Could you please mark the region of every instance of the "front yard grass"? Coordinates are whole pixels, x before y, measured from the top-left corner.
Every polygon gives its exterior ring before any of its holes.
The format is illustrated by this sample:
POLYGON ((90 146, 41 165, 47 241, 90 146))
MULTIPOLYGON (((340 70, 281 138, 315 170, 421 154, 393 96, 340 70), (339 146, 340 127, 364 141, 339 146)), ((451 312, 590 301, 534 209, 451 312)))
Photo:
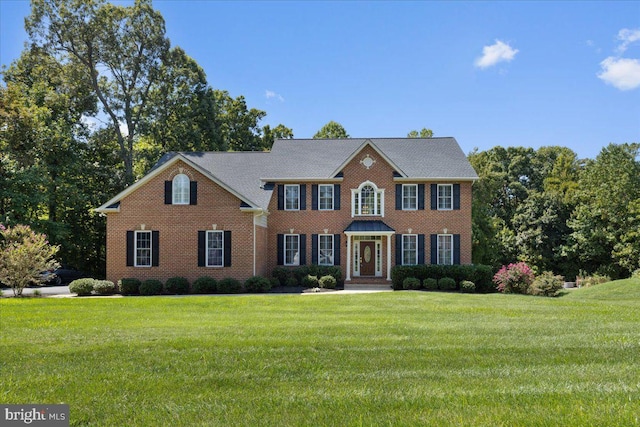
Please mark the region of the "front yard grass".
POLYGON ((597 290, 581 289, 556 299, 508 295, 473 295, 415 292, 345 295, 286 295, 37 299, 0 299, 0 403, 69 403, 72 425, 131 426, 173 426, 434 425, 471 426, 640 425, 640 280, 613 287, 609 299, 602 284, 597 290))

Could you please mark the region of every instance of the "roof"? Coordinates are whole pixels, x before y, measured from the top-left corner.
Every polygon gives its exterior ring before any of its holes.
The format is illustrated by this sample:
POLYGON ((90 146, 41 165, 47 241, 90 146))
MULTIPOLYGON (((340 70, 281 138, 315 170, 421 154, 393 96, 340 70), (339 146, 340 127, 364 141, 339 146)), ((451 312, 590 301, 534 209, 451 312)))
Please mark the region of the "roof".
POLYGON ((367 232, 378 233, 383 232, 387 233, 396 231, 382 221, 378 220, 355 220, 343 231, 348 232, 367 232))
POLYGON ((369 138, 329 139, 280 139, 275 141, 270 152, 172 152, 164 155, 148 174, 97 209, 98 212, 118 211, 118 202, 173 163, 181 159, 239 198, 243 207, 266 210, 272 195, 273 187, 264 184, 271 182, 293 180, 330 180, 338 178, 343 168, 366 146, 370 146, 395 169, 398 179, 429 180, 478 180, 477 175, 454 138, 369 138))

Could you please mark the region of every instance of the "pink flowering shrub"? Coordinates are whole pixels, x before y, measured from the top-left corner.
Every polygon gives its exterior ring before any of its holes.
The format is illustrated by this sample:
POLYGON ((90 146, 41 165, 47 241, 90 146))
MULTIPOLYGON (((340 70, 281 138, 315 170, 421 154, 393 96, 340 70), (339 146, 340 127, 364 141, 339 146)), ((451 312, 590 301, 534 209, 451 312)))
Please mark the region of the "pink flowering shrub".
POLYGON ((493 276, 493 281, 497 286, 498 291, 506 293, 512 293, 527 294, 530 286, 536 277, 530 267, 523 262, 509 264, 508 266, 504 266, 493 276))

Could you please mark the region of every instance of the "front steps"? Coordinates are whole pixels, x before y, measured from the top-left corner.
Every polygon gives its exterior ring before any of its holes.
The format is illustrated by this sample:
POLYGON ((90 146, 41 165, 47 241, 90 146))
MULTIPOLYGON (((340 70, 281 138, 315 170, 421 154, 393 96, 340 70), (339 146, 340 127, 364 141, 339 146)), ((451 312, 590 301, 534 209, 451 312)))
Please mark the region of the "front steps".
POLYGON ((386 278, 374 277, 359 277, 351 279, 353 280, 349 281, 344 281, 344 287, 345 291, 381 291, 392 290, 392 286, 391 281, 386 280, 386 278))

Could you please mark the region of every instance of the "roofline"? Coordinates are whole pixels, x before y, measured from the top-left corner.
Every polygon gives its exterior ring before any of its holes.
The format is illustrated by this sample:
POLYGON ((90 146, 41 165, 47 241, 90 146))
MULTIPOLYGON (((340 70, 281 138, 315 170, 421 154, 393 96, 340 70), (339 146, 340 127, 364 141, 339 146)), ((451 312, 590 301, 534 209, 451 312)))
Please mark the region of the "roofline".
POLYGON ((259 178, 264 182, 279 182, 286 183, 290 182, 295 183, 306 181, 323 182, 329 183, 336 182, 342 182, 345 178, 329 178, 307 177, 300 177, 298 178, 259 178))
POLYGON ((365 146, 369 145, 396 171, 404 177, 407 177, 407 174, 398 167, 394 162, 390 160, 388 156, 383 153, 373 142, 371 139, 366 139, 337 169, 332 172, 331 177, 336 175, 341 172, 344 168, 349 163, 354 159, 357 154, 363 150, 365 146))
POLYGON ((409 182, 420 181, 431 182, 435 181, 442 182, 458 181, 469 182, 474 182, 480 179, 478 177, 395 177, 393 181, 402 182, 409 182))
POLYGON ((193 162, 180 153, 176 153, 173 157, 166 162, 151 171, 140 179, 123 190, 111 199, 99 207, 94 209, 95 212, 102 213, 119 212, 119 207, 117 210, 107 207, 123 199, 145 184, 165 170, 177 162, 181 160, 238 198, 242 201, 250 205, 252 209, 261 209, 258 205, 239 193, 217 178, 209 172, 193 162))

